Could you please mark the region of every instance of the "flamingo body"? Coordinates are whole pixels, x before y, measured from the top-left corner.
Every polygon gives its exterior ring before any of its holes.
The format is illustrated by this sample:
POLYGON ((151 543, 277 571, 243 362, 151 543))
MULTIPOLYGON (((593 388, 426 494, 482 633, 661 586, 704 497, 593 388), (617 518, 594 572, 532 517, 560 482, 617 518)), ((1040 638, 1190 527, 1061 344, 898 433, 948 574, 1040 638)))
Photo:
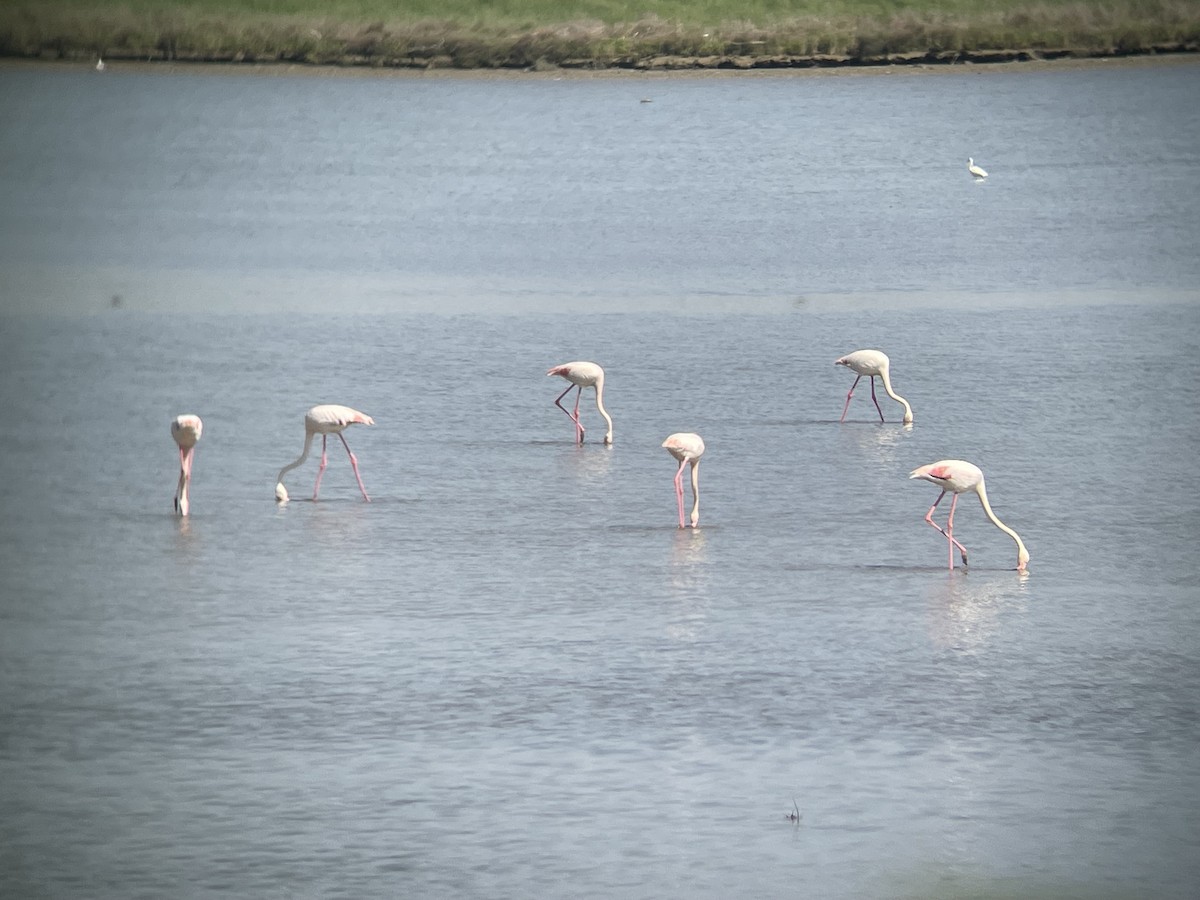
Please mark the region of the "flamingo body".
POLYGON ((172 420, 170 428, 172 437, 178 446, 180 455, 180 476, 174 500, 174 506, 177 513, 186 517, 190 512, 189 489, 194 449, 202 434, 203 424, 199 416, 192 414, 182 414, 172 420))
POLYGON ((690 515, 690 523, 693 528, 697 527, 699 516, 698 470, 699 461, 705 450, 705 445, 700 436, 694 433, 675 433, 666 438, 662 445, 680 463, 674 480, 677 502, 680 528, 685 528, 683 489, 682 479, 684 467, 690 464, 693 503, 690 515))
POLYGON ((883 423, 884 417, 875 395, 875 378, 879 377, 888 396, 900 403, 904 409, 903 424, 913 423, 913 413, 908 401, 894 392, 890 380, 890 361, 888 356, 880 350, 865 349, 853 352, 836 360, 834 364, 845 366, 855 372, 857 376, 847 396, 840 422, 844 421, 853 392, 862 376, 871 377, 871 395, 883 423))
POLYGON ((583 443, 585 429, 580 420, 579 413, 580 398, 584 387, 594 387, 596 394, 596 404, 598 410, 607 423, 607 432, 603 442, 610 445, 613 441, 613 422, 603 404, 603 392, 605 376, 603 368, 596 363, 585 361, 575 361, 553 367, 547 372, 547 376, 558 376, 568 380, 569 386, 556 398, 555 403, 574 423, 577 443, 583 443), (574 411, 569 410, 561 404, 561 400, 571 391, 572 387, 577 388, 574 411))
POLYGON ((371 417, 350 407, 333 404, 313 406, 305 415, 305 426, 306 434, 302 454, 298 459, 282 468, 279 473, 275 493, 277 502, 286 502, 290 499, 282 479, 288 471, 301 465, 308 457, 314 436, 318 434, 322 435, 322 456, 314 489, 313 500, 317 500, 322 476, 327 464, 326 443, 328 435, 335 434, 340 438, 348 453, 356 480, 365 500, 370 501, 360 476, 356 457, 350 449, 342 432, 352 424, 375 425, 371 417))
POLYGON ((967 566, 967 552, 964 546, 953 538, 953 517, 958 495, 973 490, 978 496, 985 513, 990 521, 1014 540, 1018 549, 1017 572, 1024 572, 1030 558, 1028 551, 1017 533, 999 520, 990 506, 986 491, 983 472, 980 468, 966 461, 950 459, 936 462, 913 470, 910 474, 910 479, 922 479, 939 486, 942 492, 926 514, 925 520, 945 536, 949 543, 949 565, 952 570, 954 566, 954 549, 959 548, 964 568, 967 566), (947 528, 943 529, 932 520, 934 510, 947 492, 953 494, 947 528))
POLYGON ((973 158, 969 157, 968 160, 968 170, 971 175, 978 179, 985 179, 989 174, 982 168, 974 164, 973 158))

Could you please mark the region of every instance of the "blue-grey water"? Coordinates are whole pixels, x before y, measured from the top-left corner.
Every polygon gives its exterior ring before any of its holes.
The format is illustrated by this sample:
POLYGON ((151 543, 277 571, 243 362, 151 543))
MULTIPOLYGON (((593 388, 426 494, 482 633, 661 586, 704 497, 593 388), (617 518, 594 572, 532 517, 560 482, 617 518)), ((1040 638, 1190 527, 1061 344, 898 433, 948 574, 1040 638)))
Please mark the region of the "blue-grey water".
POLYGON ((50 66, 0 69, 0 896, 13 897, 1193 897, 1200 893, 1200 518, 1195 447, 1200 437, 1200 65, 1189 63, 863 75, 468 79, 50 66), (946 541, 922 520, 938 490, 906 473, 945 456, 982 466, 994 510, 1030 547, 1029 575, 1015 573, 1016 548, 964 494, 954 532, 971 551, 971 570, 948 571, 946 541), (293 503, 273 502, 276 472, 300 453, 307 407, 348 403, 377 420, 346 432, 373 502, 363 503, 338 440, 314 504, 315 459, 288 476, 293 503), (565 385, 544 370, 575 358, 604 364, 615 444, 585 396, 586 444, 551 402, 565 385), (832 360, 861 346, 886 349, 915 426, 879 391, 888 422, 880 425, 864 383, 838 425, 852 375, 832 360), (665 435, 682 429, 704 435, 699 529, 679 531, 665 435), (184 411, 203 416, 188 520, 171 512, 179 461, 167 424, 184 411), (978 184, 965 172, 968 154, 992 173, 978 184))

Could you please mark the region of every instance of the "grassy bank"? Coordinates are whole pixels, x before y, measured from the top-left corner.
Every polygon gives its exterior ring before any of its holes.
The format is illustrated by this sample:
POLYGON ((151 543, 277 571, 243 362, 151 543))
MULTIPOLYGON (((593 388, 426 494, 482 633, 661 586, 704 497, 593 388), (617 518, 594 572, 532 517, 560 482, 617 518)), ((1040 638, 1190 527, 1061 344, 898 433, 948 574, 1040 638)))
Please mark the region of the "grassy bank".
POLYGON ((1200 50, 1200 0, 1040 0, 992 0, 986 3, 956 0, 648 0, 635 4, 613 0, 172 0, 3 0, 0 4, 0 55, 9 57, 192 60, 463 68, 786 66, 1100 56, 1200 50))

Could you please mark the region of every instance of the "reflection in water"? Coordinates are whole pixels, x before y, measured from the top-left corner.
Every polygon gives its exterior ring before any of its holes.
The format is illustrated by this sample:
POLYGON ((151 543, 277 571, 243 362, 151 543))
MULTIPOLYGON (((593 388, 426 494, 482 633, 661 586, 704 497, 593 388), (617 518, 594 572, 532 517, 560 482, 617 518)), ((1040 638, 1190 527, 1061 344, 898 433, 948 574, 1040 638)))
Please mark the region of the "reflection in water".
POLYGON ((170 540, 173 545, 171 555, 177 564, 182 567, 187 578, 192 578, 198 568, 203 568, 203 561, 209 549, 203 538, 203 526, 198 527, 194 525, 191 516, 185 517, 174 515, 175 530, 170 540))
POLYGON ((957 569, 947 579, 931 585, 928 598, 929 632, 935 646, 942 649, 967 650, 981 648, 1002 624, 1002 616, 1018 612, 1024 608, 1028 574, 1000 573, 979 574, 957 569))
POLYGON ((607 475, 611 466, 611 458, 612 449, 611 445, 597 444, 593 445, 585 444, 575 444, 569 452, 559 459, 577 476, 587 480, 599 478, 607 475))
POLYGON ((864 427, 854 426, 842 428, 841 433, 847 441, 852 441, 859 450, 881 462, 895 462, 896 452, 901 445, 901 441, 913 431, 913 424, 881 423, 876 426, 864 427))
POLYGON ((706 550, 707 534, 702 528, 690 528, 686 529, 676 529, 672 546, 671 561, 673 574, 695 573, 698 566, 707 562, 707 554, 706 550))
POLYGON ((667 627, 667 635, 674 640, 689 642, 696 641, 706 619, 709 602, 709 571, 706 547, 707 536, 701 528, 677 529, 673 537, 670 558, 670 578, 671 592, 675 600, 675 616, 667 627))
POLYGON ((316 546, 336 549, 340 547, 357 548, 368 537, 367 522, 373 505, 358 500, 300 501, 294 499, 288 502, 276 504, 276 515, 304 516, 301 533, 305 541, 314 540, 316 546))
POLYGON ((339 504, 322 507, 318 504, 317 513, 311 517, 306 524, 307 533, 317 535, 334 545, 348 545, 357 546, 367 537, 368 505, 354 501, 344 504, 339 504))

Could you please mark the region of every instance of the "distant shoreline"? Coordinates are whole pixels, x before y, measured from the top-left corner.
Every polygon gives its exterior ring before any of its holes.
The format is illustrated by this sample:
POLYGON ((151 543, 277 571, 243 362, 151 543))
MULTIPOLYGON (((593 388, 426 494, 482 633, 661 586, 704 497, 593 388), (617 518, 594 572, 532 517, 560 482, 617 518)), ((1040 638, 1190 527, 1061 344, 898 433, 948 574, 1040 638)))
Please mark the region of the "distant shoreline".
POLYGON ((994 0, 986 4, 964 0, 910 0, 903 4, 881 4, 874 0, 814 0, 785 11, 777 5, 747 7, 736 0, 650 0, 636 9, 619 0, 444 0, 404 3, 388 0, 141 0, 135 5, 79 0, 8 0, 0 5, 0 58, 40 60, 306 66, 377 71, 462 71, 492 73, 887 70, 1187 55, 1200 55, 1200 0, 1105 0, 994 0))
MULTIPOLYGON (((930 61, 924 57, 907 56, 886 61, 798 61, 793 64, 729 62, 699 58, 672 58, 656 65, 475 68, 423 66, 389 66, 351 62, 306 63, 289 61, 251 61, 216 58, 179 58, 168 60, 118 54, 104 57, 107 69, 132 69, 173 72, 202 70, 267 74, 307 74, 325 76, 455 77, 469 79, 578 78, 652 76, 666 77, 711 76, 747 74, 781 76, 923 74, 1014 71, 1037 71, 1108 67, 1135 67, 1200 63, 1200 50, 1167 50, 1155 52, 1108 55, 1045 54, 1032 51, 1008 51, 1003 53, 957 54, 957 58, 930 61)), ((39 58, 0 56, 0 69, 63 69, 94 68, 94 58, 39 58)))

